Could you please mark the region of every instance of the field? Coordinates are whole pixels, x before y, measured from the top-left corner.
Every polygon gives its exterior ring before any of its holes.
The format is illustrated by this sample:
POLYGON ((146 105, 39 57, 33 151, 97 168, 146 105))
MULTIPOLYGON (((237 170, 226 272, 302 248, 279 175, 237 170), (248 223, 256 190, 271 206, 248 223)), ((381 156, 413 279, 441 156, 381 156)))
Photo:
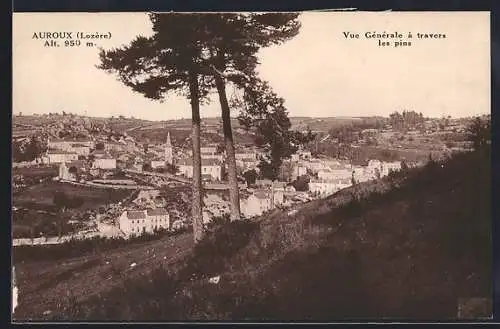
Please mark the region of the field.
MULTIPOLYGON (((162 124, 158 125, 149 126, 131 131, 128 133, 138 140, 141 141, 149 140, 151 142, 155 142, 162 143, 166 141, 168 132, 170 133, 171 139, 174 146, 179 146, 190 147, 190 144, 186 144, 191 134, 191 126, 183 127, 177 124, 170 126, 162 124)), ((219 128, 209 127, 202 130, 201 140, 205 143, 223 143, 223 136, 219 128)), ((233 137, 236 144, 248 144, 253 142, 253 139, 251 135, 233 128, 233 137)))
POLYGON ((328 132, 330 129, 339 127, 343 125, 350 124, 356 122, 361 122, 363 118, 347 117, 329 117, 321 118, 299 117, 291 117, 290 120, 292 124, 292 129, 297 130, 310 129, 317 132, 328 132))
MULTIPOLYGON (((369 147, 363 146, 363 152, 365 152, 365 157, 368 159, 375 159, 380 157, 376 155, 391 154, 393 159, 404 159, 410 162, 427 161, 430 154, 433 159, 440 159, 443 155, 443 151, 435 151, 423 149, 405 149, 382 147, 369 147)), ((392 161, 391 156, 387 157, 387 161, 392 161)))
POLYGON ((45 166, 43 167, 25 167, 13 168, 12 173, 14 175, 22 175, 26 177, 32 177, 37 176, 41 178, 44 177, 54 177, 58 175, 58 167, 54 166, 45 166))
POLYGON ((14 318, 25 320, 41 320, 47 317, 53 317, 50 313, 61 314, 63 310, 94 295, 103 295, 115 286, 124 284, 131 279, 140 280, 158 268, 171 269, 179 265, 190 252, 193 244, 192 234, 186 233, 177 236, 167 237, 139 245, 133 244, 104 253, 54 261, 16 262, 14 250, 14 263, 16 267, 17 281, 19 288, 19 305, 14 318), (136 263, 136 267, 131 267, 131 263, 136 263))
MULTIPOLYGON (((14 238, 25 238, 36 237, 42 234, 45 236, 56 236, 58 233, 58 223, 61 215, 53 202, 54 194, 57 190, 63 192, 71 198, 82 198, 83 202, 82 206, 74 209, 68 209, 65 214, 65 218, 87 218, 83 211, 91 210, 95 210, 112 202, 117 202, 129 196, 131 192, 126 190, 119 190, 95 188, 76 186, 70 184, 51 181, 47 181, 42 183, 25 188, 20 191, 15 193, 13 197, 13 206, 18 208, 13 214, 13 222, 12 229, 14 238)), ((84 224, 69 224, 65 222, 61 228, 63 234, 73 232, 84 224)))
POLYGON ((72 185, 67 183, 62 183, 53 181, 49 181, 28 188, 18 195, 14 197, 13 202, 14 206, 18 207, 22 207, 27 204, 37 206, 46 206, 51 207, 53 204, 53 197, 55 192, 58 191, 64 192, 68 197, 81 197, 84 201, 84 205, 79 209, 95 209, 102 205, 105 205, 114 202, 118 202, 129 195, 131 191, 84 187, 72 185))

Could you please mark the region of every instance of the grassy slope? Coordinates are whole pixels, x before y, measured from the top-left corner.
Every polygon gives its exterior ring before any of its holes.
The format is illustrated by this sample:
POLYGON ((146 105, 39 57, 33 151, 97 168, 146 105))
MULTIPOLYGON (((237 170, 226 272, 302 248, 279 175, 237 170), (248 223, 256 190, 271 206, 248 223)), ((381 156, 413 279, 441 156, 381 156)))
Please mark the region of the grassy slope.
POLYGON ((88 299, 92 294, 103 295, 113 287, 122 285, 130 278, 136 279, 147 276, 157 268, 169 268, 174 267, 189 254, 193 244, 191 234, 185 233, 180 235, 147 242, 140 245, 136 243, 100 252, 86 253, 82 256, 68 258, 46 255, 37 261, 22 261, 16 260, 16 250, 14 250, 14 263, 16 267, 17 281, 19 289, 19 305, 14 316, 14 320, 40 320, 53 316, 57 319, 59 315, 69 312, 68 308, 74 303, 81 302, 88 299), (135 267, 129 267, 134 261, 138 265, 135 267), (44 316, 45 311, 49 311, 52 313, 44 316))
POLYGON ((430 165, 423 170, 410 173, 408 179, 396 178, 355 186, 325 200, 319 200, 303 205, 295 216, 291 216, 275 211, 256 223, 240 222, 222 226, 202 242, 180 271, 159 270, 138 280, 124 283, 99 296, 73 303, 71 308, 58 313, 56 318, 126 320, 245 319, 333 320, 351 318, 447 319, 456 317, 458 298, 491 297, 491 212, 489 159, 479 152, 458 156, 442 165, 430 165), (208 283, 207 277, 221 273, 221 282, 216 285, 208 283))

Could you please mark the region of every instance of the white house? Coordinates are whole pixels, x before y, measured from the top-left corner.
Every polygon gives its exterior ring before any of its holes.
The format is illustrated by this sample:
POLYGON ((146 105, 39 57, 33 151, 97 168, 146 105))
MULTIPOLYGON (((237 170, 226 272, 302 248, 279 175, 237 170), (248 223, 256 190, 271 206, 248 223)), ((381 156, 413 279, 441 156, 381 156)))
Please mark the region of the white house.
POLYGON ((240 200, 240 206, 242 213, 245 217, 250 218, 255 216, 259 216, 263 213, 273 208, 273 204, 271 198, 269 194, 263 191, 258 191, 249 196, 246 200, 240 200))
POLYGON ((204 147, 200 147, 200 152, 203 154, 216 154, 217 152, 217 147, 215 146, 202 146, 204 147))
POLYGON ((104 157, 102 158, 98 158, 94 159, 93 164, 93 168, 96 169, 102 169, 109 170, 116 169, 116 159, 109 157, 104 157))
POLYGON ((333 194, 338 191, 337 185, 333 182, 331 181, 315 180, 311 180, 308 185, 309 185, 309 191, 314 194, 320 195, 321 196, 325 196, 333 194))
POLYGON ((339 168, 333 169, 328 168, 324 169, 320 169, 317 174, 318 174, 318 178, 321 180, 333 180, 338 179, 351 178, 352 176, 352 170, 345 168, 339 168))
POLYGON ((70 152, 72 148, 72 144, 86 145, 89 148, 94 148, 95 144, 93 140, 89 139, 49 139, 47 145, 49 149, 54 149, 66 151, 70 152))
POLYGON ((401 170, 402 166, 401 165, 401 161, 397 161, 393 162, 385 162, 383 163, 382 172, 382 176, 387 176, 392 171, 397 171, 401 170))
POLYGON ((248 218, 261 215, 264 212, 275 208, 276 206, 283 205, 284 203, 285 184, 281 182, 274 182, 271 189, 264 189, 256 191, 246 199, 240 201, 240 207, 243 215, 248 218))
POLYGON ((298 152, 300 158, 305 159, 311 159, 312 157, 312 155, 310 151, 300 150, 298 152))
POLYGON ((44 157, 44 162, 49 164, 67 162, 78 160, 78 154, 61 150, 50 150, 48 151, 47 151, 44 157))
POLYGON ((311 180, 309 183, 309 191, 314 194, 317 194, 324 197, 335 193, 340 190, 348 187, 352 185, 351 178, 343 178, 345 179, 327 180, 311 180))
POLYGON ((169 215, 165 208, 157 208, 155 209, 128 211, 124 211, 119 218, 119 229, 127 236, 137 236, 146 233, 152 233, 158 229, 168 229, 170 224, 169 219, 169 215))
POLYGON ((299 177, 307 174, 307 168, 304 166, 298 165, 296 165, 293 167, 292 178, 295 179, 299 177))
POLYGON ((318 159, 312 159, 314 160, 306 161, 302 161, 301 164, 315 173, 322 169, 328 169, 329 167, 323 162, 318 159))
POLYGON ((159 229, 169 229, 170 223, 169 219, 169 215, 165 208, 157 208, 153 209, 147 209, 146 212, 147 219, 149 220, 150 226, 150 230, 153 231, 159 229))
POLYGON ((78 143, 75 143, 70 145, 70 149, 67 151, 71 152, 84 156, 88 156, 90 153, 91 148, 87 145, 78 143))
POLYGON ((368 171, 366 167, 354 167, 353 170, 353 177, 356 182, 365 182, 370 180, 374 178, 370 172, 368 171))
POLYGON ((377 176, 383 177, 388 175, 391 171, 396 171, 401 169, 401 163, 400 161, 392 162, 384 162, 377 160, 370 160, 367 167, 367 171, 375 178, 377 178, 377 176))
POLYGON ((237 167, 244 171, 255 169, 257 172, 259 171, 258 166, 259 162, 258 160, 246 159, 237 159, 236 162, 237 167))
POLYGON ((125 144, 123 143, 111 141, 108 141, 104 143, 104 150, 108 152, 112 151, 115 152, 123 151, 125 147, 125 144))
MULTIPOLYGON (((202 166, 201 171, 202 175, 210 176, 213 180, 222 181, 222 165, 219 161, 212 159, 202 159, 202 166)), ((193 168, 192 159, 185 159, 180 161, 178 165, 179 171, 180 173, 189 178, 193 178, 193 168)))
POLYGON ((166 161, 162 160, 152 160, 150 164, 152 169, 162 168, 165 167, 166 161))
POLYGON ((203 159, 207 159, 218 160, 216 161, 222 162, 224 160, 224 156, 221 154, 203 153, 201 155, 202 160, 203 159))
POLYGON ((249 160, 253 161, 257 160, 257 154, 254 152, 238 152, 240 153, 235 153, 235 159, 238 160, 249 160))

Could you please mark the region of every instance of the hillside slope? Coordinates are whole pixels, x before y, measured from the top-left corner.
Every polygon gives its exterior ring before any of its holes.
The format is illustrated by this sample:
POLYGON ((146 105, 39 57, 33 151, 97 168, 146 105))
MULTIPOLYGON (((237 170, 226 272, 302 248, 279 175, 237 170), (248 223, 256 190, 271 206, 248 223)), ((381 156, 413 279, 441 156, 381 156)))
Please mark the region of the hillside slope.
MULTIPOLYGON (((118 320, 302 320, 332 321, 346 319, 402 319, 439 320, 456 318, 459 302, 464 298, 492 298, 492 268, 490 168, 489 151, 484 150, 460 155, 441 163, 431 162, 427 167, 390 177, 381 181, 358 185, 340 192, 330 198, 305 204, 293 216, 277 211, 256 222, 239 222, 216 226, 197 247, 179 271, 158 270, 139 279, 131 280, 101 295, 77 303, 55 315, 53 319, 118 320), (207 279, 220 274, 220 282, 213 284, 207 279)), ((491 310, 485 309, 479 315, 489 315, 491 310)))

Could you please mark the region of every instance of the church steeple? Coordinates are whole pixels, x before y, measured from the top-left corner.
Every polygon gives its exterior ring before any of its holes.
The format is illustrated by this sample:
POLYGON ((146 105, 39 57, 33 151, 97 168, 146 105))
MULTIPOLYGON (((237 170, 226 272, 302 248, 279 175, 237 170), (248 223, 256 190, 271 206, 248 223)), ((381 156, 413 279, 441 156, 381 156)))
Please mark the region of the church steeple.
POLYGON ((172 147, 170 135, 170 132, 168 132, 167 136, 166 147, 172 147))
POLYGON ((173 164, 173 148, 171 142, 170 134, 168 131, 167 138, 167 139, 165 147, 165 162, 168 164, 173 164))

